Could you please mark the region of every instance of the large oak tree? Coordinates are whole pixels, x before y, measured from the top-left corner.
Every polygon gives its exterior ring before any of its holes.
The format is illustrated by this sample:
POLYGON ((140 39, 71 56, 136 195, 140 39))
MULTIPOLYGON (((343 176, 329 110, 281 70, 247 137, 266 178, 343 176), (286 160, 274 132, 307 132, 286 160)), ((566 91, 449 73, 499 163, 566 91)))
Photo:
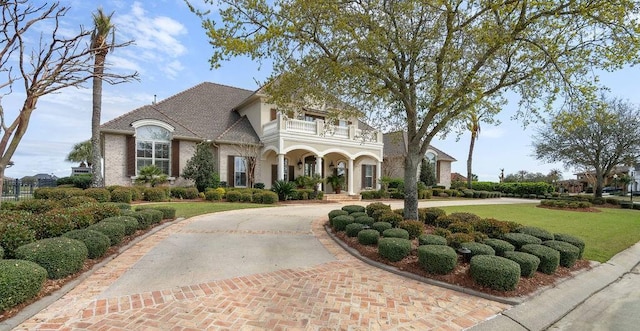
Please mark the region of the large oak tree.
POLYGON ((408 153, 405 159, 405 218, 417 219, 417 168, 434 136, 456 122, 464 120, 464 114, 481 103, 498 103, 503 101, 504 93, 510 90, 520 94, 522 114, 535 114, 540 108, 549 107, 557 97, 569 98, 594 91, 593 69, 614 70, 638 59, 638 1, 580 0, 536 1, 530 0, 439 0, 433 1, 401 0, 204 0, 218 10, 218 15, 210 16, 191 7, 201 18, 213 48, 211 63, 214 68, 234 56, 247 56, 257 60, 267 60, 273 67, 272 83, 264 87, 279 107, 294 106, 299 102, 320 102, 332 105, 350 105, 388 123, 394 121, 408 133, 408 153))

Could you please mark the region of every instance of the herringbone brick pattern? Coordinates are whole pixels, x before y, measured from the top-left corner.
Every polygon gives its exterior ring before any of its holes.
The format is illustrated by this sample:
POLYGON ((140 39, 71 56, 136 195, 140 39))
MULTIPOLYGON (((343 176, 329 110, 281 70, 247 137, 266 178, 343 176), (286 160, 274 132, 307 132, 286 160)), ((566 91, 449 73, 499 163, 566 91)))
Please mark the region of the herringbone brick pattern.
MULTIPOLYGON (((192 218, 167 228, 139 243, 109 263, 59 300, 21 325, 18 329, 35 330, 289 330, 458 330, 470 327, 504 310, 509 306, 415 281, 374 268, 352 257, 333 242, 324 231, 322 219, 315 221, 311 231, 338 260, 306 268, 290 269, 199 284, 187 284, 180 288, 142 293, 104 299, 98 297, 109 285, 159 242, 172 233, 183 231, 184 226, 199 219, 192 218)), ((292 232, 279 235, 297 235, 292 232)))

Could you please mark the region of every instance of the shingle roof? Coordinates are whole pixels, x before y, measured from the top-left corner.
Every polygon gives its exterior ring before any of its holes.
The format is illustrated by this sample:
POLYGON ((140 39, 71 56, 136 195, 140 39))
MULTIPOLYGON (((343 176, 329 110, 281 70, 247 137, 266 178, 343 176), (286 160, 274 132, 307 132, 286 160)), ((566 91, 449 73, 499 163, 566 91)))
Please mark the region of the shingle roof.
POLYGON ((164 121, 175 127, 174 136, 186 137, 197 139, 215 139, 241 119, 240 115, 231 109, 243 100, 255 92, 252 91, 213 83, 204 82, 152 105, 147 105, 132 111, 103 124, 100 130, 121 131, 135 132, 130 123, 143 119, 156 119, 164 121))
MULTIPOLYGON (((384 149, 383 154, 385 157, 404 156, 407 154, 408 147, 407 149, 408 139, 406 131, 399 131, 395 132, 385 133, 383 136, 384 149)), ((457 161, 455 158, 433 146, 432 144, 428 148, 436 152, 438 160, 445 161, 450 161, 452 162, 457 161)))
POLYGON ((248 143, 255 144, 260 142, 260 139, 253 128, 250 122, 246 116, 242 116, 242 117, 220 135, 221 136, 216 137, 215 141, 231 143, 248 143))

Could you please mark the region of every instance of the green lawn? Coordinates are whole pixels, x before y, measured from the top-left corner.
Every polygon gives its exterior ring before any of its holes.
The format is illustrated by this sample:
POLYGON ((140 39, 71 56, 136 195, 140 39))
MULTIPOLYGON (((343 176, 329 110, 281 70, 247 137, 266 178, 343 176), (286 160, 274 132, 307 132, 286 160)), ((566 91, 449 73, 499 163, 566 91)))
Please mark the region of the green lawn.
POLYGON ((640 241, 640 211, 635 210, 600 208, 601 212, 588 213, 554 210, 539 208, 532 204, 517 204, 515 205, 494 205, 441 207, 448 213, 457 212, 470 212, 482 217, 491 217, 501 220, 514 221, 524 225, 540 227, 555 233, 568 233, 582 238, 586 244, 584 258, 601 262, 605 262, 621 251, 640 241))
POLYGON ((187 218, 199 215, 224 211, 241 209, 256 208, 273 207, 277 205, 270 205, 247 203, 238 203, 216 202, 173 202, 171 203, 158 203, 153 206, 169 206, 176 209, 176 217, 182 217, 187 218))

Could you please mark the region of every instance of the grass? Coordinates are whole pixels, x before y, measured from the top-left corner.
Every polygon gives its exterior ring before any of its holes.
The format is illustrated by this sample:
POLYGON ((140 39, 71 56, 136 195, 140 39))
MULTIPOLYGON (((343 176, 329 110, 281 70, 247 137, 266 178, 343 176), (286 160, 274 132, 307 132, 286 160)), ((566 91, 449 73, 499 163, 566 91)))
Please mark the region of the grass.
MULTIPOLYGON (((247 203, 238 203, 216 202, 174 202, 170 203, 158 203, 153 206, 168 206, 176 209, 176 217, 181 217, 188 218, 204 214, 233 210, 255 208, 273 207, 277 205, 271 205, 247 203)), ((135 209, 135 204, 132 208, 135 209)))
POLYGON ((574 235, 583 239, 586 244, 584 255, 585 259, 605 262, 618 253, 640 241, 640 212, 636 210, 600 208, 601 212, 577 212, 539 208, 531 204, 517 204, 513 205, 493 205, 440 207, 448 213, 457 212, 468 212, 476 214, 481 217, 489 217, 501 220, 517 222, 524 225, 539 227, 555 233, 565 233, 574 235))

